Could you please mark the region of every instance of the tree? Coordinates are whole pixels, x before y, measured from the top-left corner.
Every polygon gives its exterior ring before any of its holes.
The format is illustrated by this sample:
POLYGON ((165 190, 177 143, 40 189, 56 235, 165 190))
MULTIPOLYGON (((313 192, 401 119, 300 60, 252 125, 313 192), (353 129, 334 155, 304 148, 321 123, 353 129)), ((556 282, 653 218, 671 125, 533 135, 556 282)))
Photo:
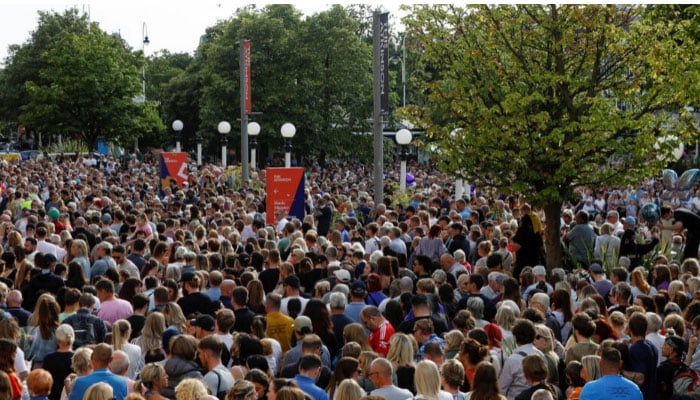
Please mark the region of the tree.
POLYGON ((140 63, 142 58, 134 54, 124 41, 117 35, 110 35, 100 30, 98 24, 89 22, 86 15, 80 15, 76 9, 70 9, 62 14, 39 12, 39 25, 29 41, 21 46, 13 46, 0 85, 3 101, 2 115, 10 121, 15 120, 25 125, 29 131, 42 133, 46 135, 67 135, 84 141, 90 148, 94 148, 99 136, 123 144, 133 139, 135 135, 163 128, 154 103, 136 104, 133 100, 140 91, 140 63))
POLYGON ((627 184, 661 171, 662 166, 670 160, 670 150, 680 141, 687 141, 696 128, 683 108, 697 89, 696 45, 686 40, 682 47, 677 39, 684 35, 684 21, 653 20, 644 18, 644 9, 637 7, 589 5, 477 6, 464 8, 444 5, 440 6, 415 6, 404 22, 412 39, 423 48, 423 60, 433 68, 433 78, 422 86, 428 100, 425 106, 407 107, 402 113, 423 128, 438 148, 441 165, 450 173, 465 172, 470 180, 488 184, 501 190, 522 193, 527 201, 544 208, 547 223, 546 234, 547 268, 560 266, 562 251, 559 234, 561 203, 575 198, 577 186, 600 187, 627 184), (652 155, 652 148, 659 138, 668 135, 678 138, 662 144, 660 160, 652 155))

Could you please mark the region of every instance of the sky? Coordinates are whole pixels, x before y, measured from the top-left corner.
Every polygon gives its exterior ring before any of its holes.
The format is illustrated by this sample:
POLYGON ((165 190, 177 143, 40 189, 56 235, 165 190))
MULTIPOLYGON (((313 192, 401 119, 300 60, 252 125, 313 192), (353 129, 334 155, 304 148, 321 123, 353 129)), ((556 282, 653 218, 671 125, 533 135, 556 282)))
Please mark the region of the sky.
MULTIPOLYGON (((38 10, 61 12, 68 8, 74 7, 89 13, 91 20, 99 23, 101 29, 109 33, 118 32, 135 50, 142 49, 144 27, 150 42, 145 51, 147 56, 158 50, 167 49, 172 53, 185 52, 192 54, 198 45, 199 37, 204 33, 206 28, 233 15, 237 9, 249 3, 221 0, 96 0, 79 3, 56 0, 0 0, 0 63, 4 65, 10 44, 24 44, 38 25, 38 10)), ((301 3, 292 3, 307 16, 330 8, 331 4, 314 1, 301 3)), ((399 3, 385 2, 373 2, 372 4, 383 8, 398 17, 399 3)), ((268 3, 257 3, 262 6, 268 3)))

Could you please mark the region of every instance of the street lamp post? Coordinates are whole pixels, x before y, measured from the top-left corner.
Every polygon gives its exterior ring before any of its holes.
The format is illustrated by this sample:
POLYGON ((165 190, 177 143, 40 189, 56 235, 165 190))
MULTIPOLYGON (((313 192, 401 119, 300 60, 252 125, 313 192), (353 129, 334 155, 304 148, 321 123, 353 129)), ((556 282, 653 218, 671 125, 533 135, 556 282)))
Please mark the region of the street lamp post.
MULTIPOLYGON (((145 58, 145 48, 150 42, 147 31, 147 26, 145 22, 143 22, 142 29, 142 52, 145 58)), ((146 63, 144 62, 142 69, 142 102, 145 107, 146 95, 146 80, 145 69, 146 63)), ((138 138, 138 134, 135 139, 135 151, 137 152, 139 151, 138 138)))
POLYGON ((284 123, 281 128, 281 133, 284 139, 285 143, 285 167, 289 168, 291 165, 292 138, 295 136, 296 130, 295 126, 291 123, 284 123))
POLYGON ((203 139, 201 135, 201 134, 198 133, 196 137, 197 147, 197 165, 200 166, 202 165, 202 143, 203 139))
POLYGON ((408 154, 407 149, 412 140, 412 134, 410 130, 406 129, 400 129, 396 134, 396 141, 399 146, 401 146, 400 159, 401 164, 400 167, 400 190, 403 194, 406 189, 406 162, 408 154))
POLYGON ((227 152, 227 145, 228 135, 231 130, 231 126, 229 122, 225 121, 221 121, 218 125, 217 129, 220 134, 222 151, 222 167, 226 168, 227 164, 227 158, 226 160, 227 152))
POLYGON ((181 146, 180 142, 181 136, 181 131, 183 130, 184 126, 182 121, 178 119, 178 120, 173 121, 172 125, 172 129, 175 131, 176 137, 176 152, 180 152, 181 150, 181 146))
POLYGON ((402 92, 402 106, 405 107, 406 105, 406 48, 405 44, 406 34, 404 33, 402 40, 402 57, 400 58, 396 56, 389 58, 394 64, 399 63, 401 64, 401 70, 402 92))
POLYGON ((256 153, 257 137, 261 129, 260 125, 256 122, 252 122, 248 124, 248 134, 250 138, 251 160, 251 167, 254 171, 256 168, 256 153))

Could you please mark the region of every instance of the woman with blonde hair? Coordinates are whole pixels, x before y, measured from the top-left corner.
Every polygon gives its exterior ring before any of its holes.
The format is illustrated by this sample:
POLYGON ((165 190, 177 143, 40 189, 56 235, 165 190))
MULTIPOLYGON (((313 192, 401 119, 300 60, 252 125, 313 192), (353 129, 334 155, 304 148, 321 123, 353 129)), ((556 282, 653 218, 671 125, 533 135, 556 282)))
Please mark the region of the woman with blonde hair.
POLYGON ((160 392, 163 388, 167 387, 167 375, 163 367, 155 363, 151 363, 144 366, 140 373, 140 380, 137 380, 134 384, 134 392, 143 393, 145 400, 167 400, 167 398, 161 395, 160 392))
POLYGON ((346 325, 343 329, 343 337, 345 343, 352 342, 357 342, 361 347, 361 351, 372 351, 372 349, 368 342, 367 335, 363 327, 358 323, 353 323, 346 325))
POLYGON ((257 315, 265 315, 265 296, 263 284, 258 278, 252 280, 245 286, 248 291, 248 302, 247 307, 257 315))
POLYGON ((349 378, 345 378, 338 386, 338 388, 331 400, 358 400, 365 396, 365 392, 363 390, 359 385, 355 379, 349 378))
POLYGON ((164 316, 167 328, 174 327, 182 334, 187 332, 187 321, 180 306, 174 302, 170 302, 164 305, 163 312, 163 316, 164 316))
POLYGON ((253 383, 247 380, 240 380, 236 381, 226 397, 227 400, 256 400, 257 394, 255 387, 253 383))
POLYGON ((28 325, 32 327, 29 332, 30 335, 34 335, 34 340, 28 353, 27 358, 33 361, 32 368, 40 368, 45 356, 56 351, 58 347, 56 342, 55 335, 56 328, 59 326, 59 318, 60 308, 53 295, 46 293, 41 295, 37 301, 34 311, 30 316, 28 320, 28 325))
POLYGON ((380 356, 376 352, 372 351, 361 351, 360 355, 358 359, 359 364, 358 367, 361 375, 358 379, 358 383, 363 390, 367 393, 369 393, 375 389, 375 387, 369 376, 370 366, 372 362, 380 356))
POLYGON ((543 324, 536 324, 535 326, 536 336, 533 345, 544 354, 547 362, 548 371, 547 382, 553 385, 559 385, 559 357, 554 351, 554 342, 551 329, 547 326, 543 324))
POLYGON ((63 390, 61 394, 61 400, 67 400, 71 390, 73 383, 78 377, 85 376, 92 373, 92 367, 91 360, 92 350, 88 347, 82 347, 77 349, 73 355, 71 362, 71 367, 74 373, 69 374, 63 383, 63 390))
POLYGON ((446 360, 454 358, 459 352, 461 348, 461 345, 464 340, 464 334, 460 330, 454 329, 444 334, 444 339, 445 343, 444 354, 446 360))
POLYGON ((201 400, 207 396, 209 396, 205 385, 200 379, 187 378, 189 379, 185 379, 178 384, 175 389, 175 400, 201 400))
POLYGON ((90 386, 87 390, 84 395, 83 400, 114 400, 112 387, 108 384, 104 382, 99 382, 90 386))
POLYGON ((386 358, 393 364, 396 377, 397 386, 410 390, 415 396, 416 392, 414 378, 415 369, 414 365, 414 361, 416 353, 415 349, 410 337, 402 333, 395 333, 390 340, 390 347, 386 358))
POLYGON ((416 394, 415 399, 432 400, 453 400, 452 395, 446 392, 441 390, 441 381, 439 369, 433 361, 427 360, 423 360, 418 363, 415 368, 415 382, 416 394))
POLYGON ((600 366, 600 361, 601 357, 596 355, 587 355, 582 357, 581 361, 582 367, 581 374, 581 378, 586 382, 594 381, 598 379, 602 376, 602 372, 600 366))
POLYGON ((655 287, 654 287, 648 283, 645 276, 645 272, 644 268, 640 266, 633 270, 630 276, 630 284, 632 288, 632 294, 634 298, 641 294, 652 296, 657 292, 655 287))
POLYGON ((129 338, 131 334, 131 324, 126 320, 117 320, 112 326, 112 346, 114 351, 121 350, 125 352, 129 359, 129 366, 127 374, 128 378, 134 380, 137 376, 139 371, 143 368, 144 362, 144 358, 141 353, 141 348, 134 344, 129 343, 129 338))
MULTIPOLYGON (((308 398, 306 394, 300 388, 287 386, 278 391, 276 396, 276 400, 307 400, 308 398)), ((244 400, 252 400, 254 399, 247 398, 244 400)), ((234 400, 234 399, 227 399, 228 400, 234 400)), ((241 400, 239 399, 235 399, 235 400, 241 400)))
POLYGON ((166 328, 165 325, 165 319, 162 313, 158 312, 153 312, 147 316, 140 336, 133 340, 132 343, 140 347, 142 356, 145 364, 146 357, 150 355, 152 356, 160 352, 161 352, 162 340, 162 335, 166 328))
POLYGON ((89 253, 88 246, 85 240, 76 238, 71 242, 71 246, 70 250, 68 254, 68 261, 70 262, 74 261, 80 264, 82 268, 85 277, 90 277, 90 272, 91 268, 89 258, 89 253))

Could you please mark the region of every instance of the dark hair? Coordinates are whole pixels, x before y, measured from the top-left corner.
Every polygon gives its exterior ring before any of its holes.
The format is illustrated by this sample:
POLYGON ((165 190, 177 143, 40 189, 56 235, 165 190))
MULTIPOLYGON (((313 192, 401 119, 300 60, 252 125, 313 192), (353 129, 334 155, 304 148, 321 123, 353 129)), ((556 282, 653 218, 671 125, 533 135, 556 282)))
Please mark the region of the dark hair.
POLYGON ((645 337, 648 323, 645 315, 640 312, 634 312, 630 317, 628 321, 628 326, 632 335, 639 337, 645 337))
POLYGON ((565 370, 565 374, 567 381, 568 385, 574 387, 580 387, 584 386, 586 382, 581 378, 580 374, 583 367, 580 361, 573 360, 569 362, 566 366, 565 370))
POLYGON ((572 328, 574 331, 578 331, 579 334, 587 338, 592 337, 595 332, 596 327, 595 323, 588 314, 584 313, 579 313, 573 317, 572 322, 572 328))
POLYGON ((497 373, 495 367, 490 362, 482 361, 477 366, 475 371, 473 380, 474 384, 472 388, 470 400, 491 400, 500 398, 500 390, 497 373))
POLYGON ((467 357, 472 365, 475 365, 484 360, 489 353, 489 349, 487 345, 484 345, 475 339, 469 337, 465 338, 460 350, 460 354, 467 357))
POLYGON ((517 344, 525 344, 532 343, 536 335, 534 324, 530 321, 525 319, 518 319, 513 328, 512 333, 515 339, 517 344))
POLYGON ((318 299, 310 299, 305 308, 303 314, 311 319, 313 331, 317 334, 321 334, 324 332, 333 332, 333 324, 331 320, 329 311, 325 303, 318 299))

